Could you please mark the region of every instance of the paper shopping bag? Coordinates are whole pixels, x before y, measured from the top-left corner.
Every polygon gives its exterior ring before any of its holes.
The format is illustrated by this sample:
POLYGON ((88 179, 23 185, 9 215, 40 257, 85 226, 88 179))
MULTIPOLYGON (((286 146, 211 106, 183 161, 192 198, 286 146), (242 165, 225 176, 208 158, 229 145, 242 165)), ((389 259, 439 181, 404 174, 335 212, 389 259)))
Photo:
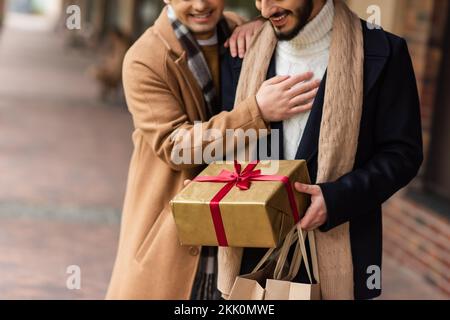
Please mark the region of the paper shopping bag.
POLYGON ((296 283, 285 281, 272 280, 268 280, 266 285, 266 289, 265 300, 279 301, 296 300, 321 300, 321 296, 320 285, 316 284, 306 284, 296 283))
POLYGON ((230 294, 229 300, 233 301, 240 300, 264 300, 265 294, 264 284, 274 271, 276 262, 272 261, 263 269, 253 273, 247 275, 241 276, 237 278, 230 294))
POLYGON ((312 232, 308 233, 313 267, 313 273, 316 284, 313 283, 313 279, 311 275, 307 253, 302 230, 298 230, 298 241, 296 245, 296 248, 289 272, 284 278, 282 275, 282 269, 280 269, 286 262, 286 252, 281 254, 274 272, 274 279, 268 279, 265 288, 265 300, 321 300, 321 292, 318 269, 317 257, 314 233, 312 232), (296 283, 292 282, 299 272, 302 260, 304 261, 310 282, 309 284, 296 283))
MULTIPOLYGON (((292 230, 286 237, 283 245, 280 250, 270 249, 258 264, 252 273, 238 277, 236 280, 229 297, 229 300, 264 300, 265 296, 265 291, 264 287, 266 283, 267 279, 273 278, 278 262, 277 257, 291 246, 295 234, 292 230), (289 246, 286 244, 289 240, 289 246)), ((286 271, 283 268, 280 272, 286 271)))

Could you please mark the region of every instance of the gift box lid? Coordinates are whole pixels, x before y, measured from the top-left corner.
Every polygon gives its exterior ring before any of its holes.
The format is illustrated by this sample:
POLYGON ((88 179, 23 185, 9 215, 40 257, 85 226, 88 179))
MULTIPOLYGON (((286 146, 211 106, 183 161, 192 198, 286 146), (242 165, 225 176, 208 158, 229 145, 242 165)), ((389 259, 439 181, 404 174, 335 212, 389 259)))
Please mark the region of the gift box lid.
MULTIPOLYGON (((285 187, 282 181, 255 181, 251 183, 250 190, 242 190, 236 187, 230 190, 223 200, 220 201, 221 206, 262 206, 269 207, 282 212, 288 215, 292 214, 285 187)), ((263 162, 259 163, 255 170, 261 170, 261 174, 277 176, 285 176, 289 177, 292 184, 298 181, 305 183, 310 183, 306 161, 302 160, 297 161, 277 161, 263 162)), ((226 183, 206 182, 198 182, 194 181, 183 189, 172 201, 172 206, 176 203, 209 204, 215 195, 224 187, 226 183)), ((198 177, 216 177, 224 170, 235 172, 234 163, 214 163, 204 170, 198 177)), ((294 192, 301 213, 310 197, 294 192)), ((246 168, 247 163, 242 163, 242 169, 246 168)))

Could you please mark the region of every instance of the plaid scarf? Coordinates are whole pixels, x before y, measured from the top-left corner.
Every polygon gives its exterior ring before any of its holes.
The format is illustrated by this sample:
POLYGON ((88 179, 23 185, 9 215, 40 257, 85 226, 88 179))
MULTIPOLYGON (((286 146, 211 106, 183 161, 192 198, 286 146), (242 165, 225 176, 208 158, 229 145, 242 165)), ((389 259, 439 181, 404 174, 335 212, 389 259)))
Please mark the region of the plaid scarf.
POLYGON ((198 269, 191 294, 191 300, 196 301, 214 301, 221 300, 222 295, 218 288, 218 259, 217 255, 218 253, 218 249, 214 247, 203 247, 200 260, 198 269))
MULTIPOLYGON (((168 7, 168 16, 174 30, 176 36, 185 50, 187 55, 188 65, 190 70, 194 76, 203 93, 204 98, 207 108, 207 116, 211 117, 220 112, 220 108, 217 94, 211 72, 199 45, 187 27, 178 20, 170 4, 168 7)), ((227 23, 223 17, 217 27, 219 37, 221 36, 227 39, 230 33, 227 23)))
MULTIPOLYGON (((214 86, 212 75, 205 58, 200 47, 188 28, 179 21, 170 5, 168 7, 168 16, 174 30, 176 36, 187 53, 188 65, 202 91, 207 108, 207 116, 210 118, 221 111, 219 103, 218 95, 214 86)), ((220 300, 222 295, 217 286, 218 263, 217 248, 209 247, 203 247, 196 277, 194 283, 191 296, 191 300, 220 300)), ((230 37, 230 31, 226 20, 222 18, 217 27, 219 43, 220 44, 230 37)), ((220 54, 225 50, 221 47, 220 54)))

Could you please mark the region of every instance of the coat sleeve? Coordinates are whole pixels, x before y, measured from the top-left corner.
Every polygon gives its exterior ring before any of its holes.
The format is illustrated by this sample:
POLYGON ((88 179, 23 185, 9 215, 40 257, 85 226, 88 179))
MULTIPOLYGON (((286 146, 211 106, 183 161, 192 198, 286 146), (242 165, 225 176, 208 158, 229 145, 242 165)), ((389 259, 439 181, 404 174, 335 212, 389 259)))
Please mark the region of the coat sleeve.
POLYGON ((393 47, 393 53, 386 69, 378 99, 375 123, 375 152, 372 158, 363 166, 342 177, 337 181, 320 185, 326 202, 328 213, 328 222, 320 229, 325 232, 364 214, 374 212, 381 207, 383 203, 408 184, 417 174, 423 161, 423 151, 420 106, 415 75, 406 42, 401 38, 393 47))
POLYGON ((188 115, 177 86, 170 87, 169 83, 176 83, 176 79, 168 79, 168 74, 164 71, 165 67, 161 67, 161 70, 155 70, 143 63, 127 56, 124 63, 123 81, 128 107, 132 115, 136 129, 141 131, 146 141, 156 155, 174 170, 178 171, 192 168, 205 164, 202 153, 206 148, 219 145, 226 148, 226 134, 228 129, 240 129, 244 130, 253 129, 257 132, 268 133, 267 126, 262 118, 256 100, 256 96, 252 96, 242 102, 231 112, 222 112, 208 121, 195 123, 189 119, 188 115), (202 133, 210 131, 210 135, 205 138, 202 133))

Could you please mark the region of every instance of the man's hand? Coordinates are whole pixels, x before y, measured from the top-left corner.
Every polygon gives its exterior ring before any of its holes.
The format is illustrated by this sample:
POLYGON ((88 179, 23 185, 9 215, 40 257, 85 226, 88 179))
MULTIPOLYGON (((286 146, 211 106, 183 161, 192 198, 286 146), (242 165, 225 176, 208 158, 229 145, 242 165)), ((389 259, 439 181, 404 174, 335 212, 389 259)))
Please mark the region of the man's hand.
POLYGON ((226 42, 224 46, 230 49, 232 57, 236 57, 239 55, 240 58, 243 59, 249 47, 254 35, 264 23, 265 20, 258 18, 258 19, 251 21, 240 26, 236 27, 231 36, 226 42))
POLYGON ((311 205, 300 223, 300 225, 303 230, 312 231, 319 228, 325 224, 328 220, 328 216, 326 204, 321 188, 318 186, 301 184, 296 182, 295 187, 298 192, 311 195, 311 205))
POLYGON ((277 122, 286 120, 292 118, 301 113, 309 112, 312 109, 314 100, 317 94, 320 84, 320 80, 312 80, 313 74, 311 71, 303 74, 291 76, 277 76, 264 82, 256 95, 256 99, 263 119, 268 122, 277 122))

